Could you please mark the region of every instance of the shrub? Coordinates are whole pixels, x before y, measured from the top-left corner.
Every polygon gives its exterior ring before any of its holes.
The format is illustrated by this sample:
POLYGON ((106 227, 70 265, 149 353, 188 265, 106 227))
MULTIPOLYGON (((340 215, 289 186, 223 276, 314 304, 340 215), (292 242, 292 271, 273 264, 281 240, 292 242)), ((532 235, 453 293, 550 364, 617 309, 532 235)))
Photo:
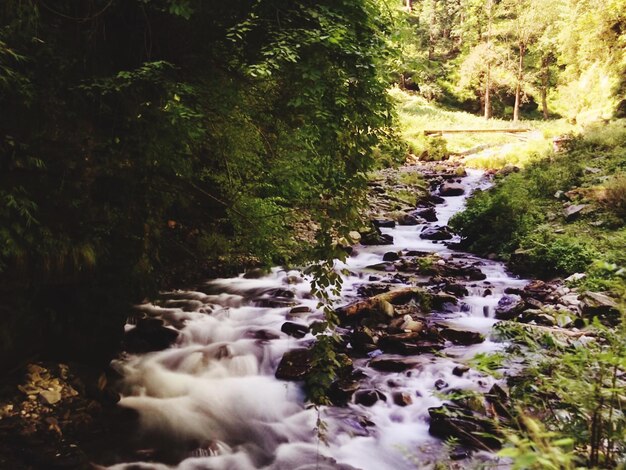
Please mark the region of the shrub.
POLYGON ((626 221, 626 174, 621 173, 614 176, 607 184, 603 202, 606 208, 617 216, 626 221))
POLYGON ((516 266, 524 271, 529 271, 541 275, 566 275, 586 270, 597 254, 582 240, 565 235, 555 235, 552 228, 547 225, 542 225, 521 240, 520 248, 516 253, 516 266))
POLYGON ((473 198, 468 201, 468 205, 465 211, 454 216, 450 222, 450 226, 461 235, 464 245, 471 250, 484 253, 489 252, 495 252, 504 255, 513 251, 518 247, 521 240, 543 217, 540 210, 532 199, 529 192, 524 183, 525 177, 520 174, 513 174, 507 178, 506 182, 487 191, 477 192, 473 198))

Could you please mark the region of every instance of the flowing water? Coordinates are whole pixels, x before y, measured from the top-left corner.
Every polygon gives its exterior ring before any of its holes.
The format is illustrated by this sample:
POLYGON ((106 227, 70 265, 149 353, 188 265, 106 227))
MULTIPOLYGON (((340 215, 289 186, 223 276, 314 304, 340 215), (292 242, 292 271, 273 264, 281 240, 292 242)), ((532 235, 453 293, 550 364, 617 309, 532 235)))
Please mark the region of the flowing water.
MULTIPOLYGON (((321 407, 319 414, 326 426, 324 443, 316 433, 317 410, 306 407, 301 383, 279 381, 273 376, 283 354, 291 349, 309 346, 314 338, 309 334, 297 340, 280 331, 286 319, 308 324, 323 318, 306 279, 297 271, 289 272, 276 268, 268 276, 258 279, 239 277, 208 282, 200 291, 176 291, 165 295, 166 301, 160 306, 149 304, 140 307, 149 315, 160 317, 181 330, 175 346, 164 351, 121 358, 115 365, 124 374, 125 392, 120 405, 139 411, 142 433, 140 443, 160 449, 173 462, 172 467, 184 469, 277 469, 354 468, 366 470, 430 468, 441 453, 442 441, 428 434, 428 408, 441 405, 446 391, 463 389, 487 392, 495 380, 473 370, 459 377, 452 373, 455 366, 466 363, 479 352, 492 352, 503 346, 488 339, 494 322, 493 310, 506 287, 521 287, 526 283, 507 274, 502 264, 451 250, 441 243, 419 239, 419 232, 425 225, 381 229, 394 237, 394 245, 361 247, 343 265, 351 274, 345 277, 339 306, 355 299, 357 287, 378 280, 390 280, 392 275, 373 271, 366 267, 380 262, 385 251, 414 250, 438 253, 442 264, 458 258, 477 263, 487 279, 468 283, 469 294, 456 307, 433 313, 439 322, 464 330, 478 331, 487 335, 486 342, 471 346, 449 346, 439 353, 414 356, 415 368, 400 373, 378 372, 368 367, 369 358, 355 359, 354 366, 363 370, 362 388, 380 390, 387 397, 371 407, 350 403, 347 407, 321 407), (310 307, 311 312, 292 318, 290 305, 269 307, 268 303, 277 289, 292 291, 296 304, 310 307), (408 406, 397 406, 391 397, 396 392, 406 392, 413 400, 408 406), (494 295, 483 296, 488 288, 494 295)), ((450 197, 436 207, 439 220, 435 225, 444 225, 452 215, 461 209, 469 191, 488 184, 481 172, 471 171, 461 182, 468 188, 464 196, 450 197)), ((166 465, 134 463, 132 468, 172 468, 166 465)), ((114 469, 131 469, 131 464, 119 464, 114 469)))

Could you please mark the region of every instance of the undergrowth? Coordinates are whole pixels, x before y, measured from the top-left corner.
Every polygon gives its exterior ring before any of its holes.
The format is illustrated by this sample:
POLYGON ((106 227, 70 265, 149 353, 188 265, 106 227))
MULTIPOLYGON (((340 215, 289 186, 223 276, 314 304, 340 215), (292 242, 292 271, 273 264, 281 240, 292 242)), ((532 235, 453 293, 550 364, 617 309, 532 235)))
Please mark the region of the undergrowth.
POLYGON ((626 191, 623 187, 622 172, 626 164, 626 128, 623 121, 617 121, 611 125, 590 129, 582 136, 573 138, 565 151, 557 153, 552 152, 545 158, 535 160, 520 172, 496 179, 494 187, 486 191, 478 192, 470 200, 465 211, 456 215, 450 222, 451 227, 460 234, 467 249, 483 254, 493 253, 510 262, 512 267, 525 274, 546 277, 588 271, 597 284, 605 280, 604 287, 619 291, 621 268, 625 266, 624 251, 626 232, 624 225, 623 208, 626 204, 626 191), (581 205, 584 209, 572 216, 566 216, 567 207, 581 205), (606 265, 616 265, 615 269, 607 270, 606 265))

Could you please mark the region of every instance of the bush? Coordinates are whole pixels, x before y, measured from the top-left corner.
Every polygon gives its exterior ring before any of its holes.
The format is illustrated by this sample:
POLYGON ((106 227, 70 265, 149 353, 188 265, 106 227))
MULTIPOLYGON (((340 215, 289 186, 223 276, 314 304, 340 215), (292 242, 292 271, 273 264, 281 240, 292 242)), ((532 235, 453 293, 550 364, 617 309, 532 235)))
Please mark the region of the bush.
POLYGON ((495 252, 505 257, 517 248, 522 238, 542 220, 543 216, 540 210, 536 205, 525 185, 525 176, 520 174, 513 174, 507 178, 506 182, 487 191, 477 192, 473 198, 468 201, 467 209, 453 217, 450 222, 450 226, 462 237, 464 246, 479 253, 495 252))
POLYGON ((603 202, 606 208, 617 216, 626 221, 626 174, 622 173, 614 176, 606 185, 606 191, 603 200, 603 202))
POLYGON ((582 240, 565 235, 555 235, 551 226, 544 225, 539 227, 521 240, 520 249, 516 251, 515 261, 516 267, 523 271, 527 271, 544 276, 553 275, 567 275, 577 272, 585 271, 597 254, 582 240))

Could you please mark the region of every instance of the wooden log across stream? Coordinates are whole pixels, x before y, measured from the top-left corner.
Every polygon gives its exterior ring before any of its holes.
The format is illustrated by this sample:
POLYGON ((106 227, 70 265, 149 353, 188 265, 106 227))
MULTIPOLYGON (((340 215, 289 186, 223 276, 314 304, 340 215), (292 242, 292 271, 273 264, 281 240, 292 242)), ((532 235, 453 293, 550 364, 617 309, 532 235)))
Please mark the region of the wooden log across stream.
POLYGON ((433 135, 439 135, 457 133, 522 133, 531 132, 533 129, 523 128, 513 128, 509 129, 449 129, 427 130, 423 131, 426 136, 433 135))

